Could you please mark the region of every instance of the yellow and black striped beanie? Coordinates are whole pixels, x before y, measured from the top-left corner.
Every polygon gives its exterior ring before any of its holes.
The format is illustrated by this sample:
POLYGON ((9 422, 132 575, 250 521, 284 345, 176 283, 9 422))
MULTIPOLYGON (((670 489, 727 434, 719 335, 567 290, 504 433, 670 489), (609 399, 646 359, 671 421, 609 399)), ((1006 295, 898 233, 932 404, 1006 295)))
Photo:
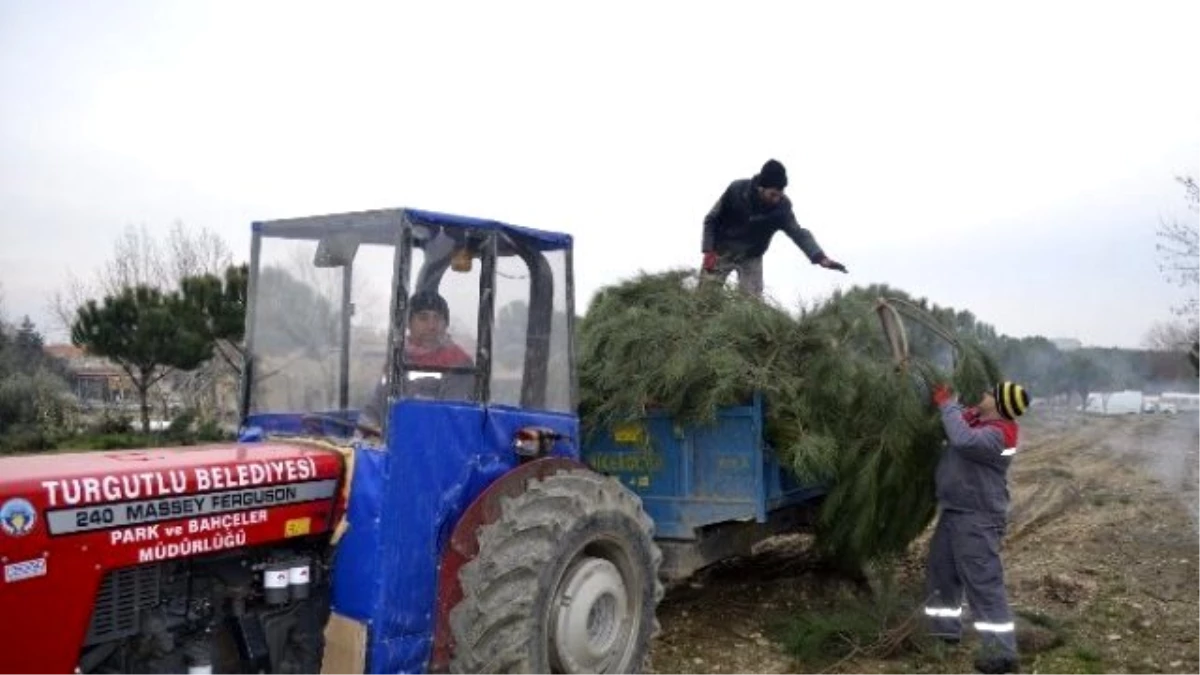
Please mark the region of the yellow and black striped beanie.
POLYGON ((1012 420, 1024 413, 1029 404, 1029 396, 1023 387, 1013 382, 1005 381, 995 385, 994 394, 999 412, 1004 418, 1012 420))

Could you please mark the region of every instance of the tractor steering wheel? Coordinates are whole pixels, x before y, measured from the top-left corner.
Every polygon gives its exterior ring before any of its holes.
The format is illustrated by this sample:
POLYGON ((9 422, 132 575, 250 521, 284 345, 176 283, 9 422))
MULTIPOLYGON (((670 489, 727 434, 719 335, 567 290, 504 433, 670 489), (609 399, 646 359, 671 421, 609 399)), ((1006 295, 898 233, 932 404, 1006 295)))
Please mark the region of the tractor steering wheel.
POLYGON ((324 425, 329 424, 346 429, 351 436, 358 428, 358 425, 352 421, 329 415, 309 413, 301 416, 301 427, 304 432, 316 435, 326 435, 324 425))
POLYGON ((442 378, 438 377, 421 377, 411 380, 406 386, 406 393, 414 398, 423 399, 431 399, 436 400, 442 398, 443 385, 442 378))

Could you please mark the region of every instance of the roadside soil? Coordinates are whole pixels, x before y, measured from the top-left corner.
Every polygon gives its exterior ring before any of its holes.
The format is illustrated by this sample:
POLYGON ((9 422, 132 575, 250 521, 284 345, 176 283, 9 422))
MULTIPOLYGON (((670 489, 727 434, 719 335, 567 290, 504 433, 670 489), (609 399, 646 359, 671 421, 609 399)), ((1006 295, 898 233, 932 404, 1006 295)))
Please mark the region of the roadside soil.
MULTIPOLYGON (((1073 411, 1035 410, 1022 421, 1022 448, 1010 472, 1013 506, 1003 552, 1010 601, 1017 615, 1022 672, 1200 672, 1200 586, 1197 479, 1200 420, 1195 413, 1098 418, 1073 411)), ((806 535, 791 535, 764 542, 752 556, 713 566, 667 592, 659 611, 662 631, 652 647, 651 667, 654 672, 730 673, 841 672, 972 672, 973 635, 955 650, 932 644, 920 635, 918 596, 922 588, 927 531, 890 570, 868 570, 874 594, 866 594, 844 578, 825 570, 808 553, 806 535), (880 631, 870 638, 849 638, 846 648, 833 655, 797 654, 786 647, 799 617, 828 617, 852 603, 906 609, 880 620, 880 631)))

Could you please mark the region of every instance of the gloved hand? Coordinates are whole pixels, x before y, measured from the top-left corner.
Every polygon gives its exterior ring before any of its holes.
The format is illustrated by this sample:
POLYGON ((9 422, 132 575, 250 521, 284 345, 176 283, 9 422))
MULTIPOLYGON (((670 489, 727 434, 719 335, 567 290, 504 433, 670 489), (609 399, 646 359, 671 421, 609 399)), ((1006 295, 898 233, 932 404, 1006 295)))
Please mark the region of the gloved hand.
POLYGON ((939 407, 951 399, 952 393, 949 387, 945 384, 939 384, 933 389, 932 396, 933 402, 939 407))
POLYGON ((846 267, 842 264, 824 256, 818 263, 825 268, 843 272, 844 273, 848 273, 846 267))
POLYGON ((710 272, 715 271, 717 262, 717 255, 714 251, 704 252, 702 267, 703 271, 710 272))

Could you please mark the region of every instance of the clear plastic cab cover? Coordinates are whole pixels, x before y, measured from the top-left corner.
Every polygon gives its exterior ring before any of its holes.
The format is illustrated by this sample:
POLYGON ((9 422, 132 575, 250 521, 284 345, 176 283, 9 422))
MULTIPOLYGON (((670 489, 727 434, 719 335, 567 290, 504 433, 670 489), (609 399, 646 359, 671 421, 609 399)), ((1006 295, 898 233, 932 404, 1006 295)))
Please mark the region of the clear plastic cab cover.
POLYGON ((359 242, 351 265, 325 266, 318 257, 319 240, 263 237, 252 319, 253 343, 251 412, 314 412, 361 408, 384 373, 387 356, 388 332, 396 246, 385 244, 359 242), (348 401, 340 401, 344 335, 347 328, 348 401))
POLYGON ((488 378, 489 402, 538 409, 567 412, 572 408, 567 284, 569 238, 561 242, 490 223, 419 222, 374 214, 361 225, 327 217, 270 223, 261 230, 255 296, 252 301, 250 413, 313 413, 376 408, 387 388, 389 340, 402 341, 403 369, 410 380, 427 380, 420 386, 406 386, 406 393, 419 397, 478 402, 479 378, 488 378), (405 318, 392 316, 401 226, 411 226, 405 318), (494 319, 480 326, 481 289, 492 286, 494 319), (482 328, 490 328, 492 349, 479 364, 482 328), (487 251, 496 251, 493 278, 483 280, 487 251))

